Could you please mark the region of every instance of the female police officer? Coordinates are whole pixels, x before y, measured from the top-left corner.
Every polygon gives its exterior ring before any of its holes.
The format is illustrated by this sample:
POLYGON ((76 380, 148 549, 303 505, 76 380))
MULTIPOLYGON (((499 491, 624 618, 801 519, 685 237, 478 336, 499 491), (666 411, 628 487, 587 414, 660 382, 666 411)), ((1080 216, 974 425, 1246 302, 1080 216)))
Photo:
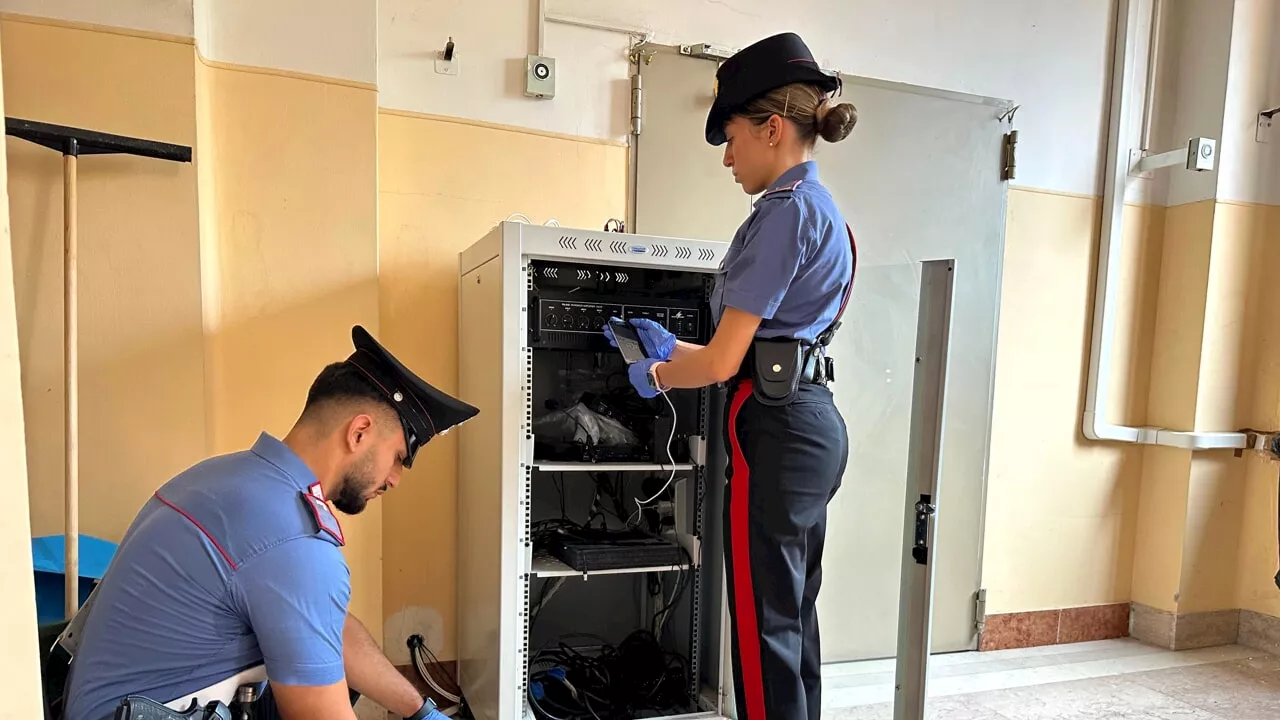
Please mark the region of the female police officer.
POLYGON ((705 348, 678 342, 656 322, 634 321, 650 358, 629 368, 633 385, 647 398, 671 388, 693 388, 733 380, 727 411, 727 443, 731 454, 725 503, 726 557, 734 629, 733 657, 738 716, 742 720, 817 720, 821 713, 819 636, 815 603, 820 584, 827 505, 839 486, 849 452, 845 424, 826 385, 832 373, 824 351, 851 289, 856 255, 850 231, 827 189, 821 185, 811 155, 817 136, 834 143, 847 137, 857 119, 853 105, 830 102, 840 82, 820 70, 802 39, 793 34, 782 34, 757 42, 726 61, 716 73, 717 94, 706 123, 706 140, 713 145, 726 144, 723 161, 748 194, 763 194, 729 246, 711 301, 717 328, 705 348))

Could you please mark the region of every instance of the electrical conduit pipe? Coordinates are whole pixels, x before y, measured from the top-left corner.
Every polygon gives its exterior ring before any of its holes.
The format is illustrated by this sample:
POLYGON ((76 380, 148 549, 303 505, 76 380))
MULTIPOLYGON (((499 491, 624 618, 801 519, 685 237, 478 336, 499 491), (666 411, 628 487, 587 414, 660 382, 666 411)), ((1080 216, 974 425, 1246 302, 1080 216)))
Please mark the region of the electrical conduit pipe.
POLYGON ((1126 185, 1128 178, 1129 148, 1125 136, 1131 114, 1137 4, 1135 0, 1117 0, 1117 13, 1115 34, 1101 228, 1096 280, 1088 381, 1082 423, 1083 434, 1090 440, 1166 446, 1192 450, 1239 449, 1247 447, 1246 435, 1240 432, 1218 431, 1178 431, 1164 428, 1117 425, 1108 421, 1108 402, 1104 390, 1111 375, 1118 288, 1116 268, 1120 260, 1123 240, 1122 229, 1126 185))

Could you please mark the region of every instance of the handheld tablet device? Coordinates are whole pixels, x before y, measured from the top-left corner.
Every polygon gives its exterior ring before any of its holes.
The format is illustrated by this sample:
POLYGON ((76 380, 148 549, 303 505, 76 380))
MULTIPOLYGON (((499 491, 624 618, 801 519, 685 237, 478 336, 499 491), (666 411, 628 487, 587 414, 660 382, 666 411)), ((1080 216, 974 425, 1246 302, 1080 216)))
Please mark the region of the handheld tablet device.
POLYGON ((612 317, 609 321, 610 329, 621 353, 625 361, 629 364, 645 359, 646 355, 636 329, 627 322, 612 317))

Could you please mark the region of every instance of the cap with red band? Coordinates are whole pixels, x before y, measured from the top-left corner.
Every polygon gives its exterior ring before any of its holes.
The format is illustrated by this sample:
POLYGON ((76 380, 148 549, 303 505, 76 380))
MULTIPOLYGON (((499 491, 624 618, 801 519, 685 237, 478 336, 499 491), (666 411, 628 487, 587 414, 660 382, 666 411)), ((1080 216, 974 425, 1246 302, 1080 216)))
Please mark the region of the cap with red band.
POLYGON ((355 350, 345 361, 361 371, 371 383, 397 411, 404 427, 407 450, 403 465, 410 468, 416 452, 431 439, 474 417, 479 413, 478 409, 437 389, 414 374, 381 345, 362 327, 357 325, 352 328, 352 338, 355 350))

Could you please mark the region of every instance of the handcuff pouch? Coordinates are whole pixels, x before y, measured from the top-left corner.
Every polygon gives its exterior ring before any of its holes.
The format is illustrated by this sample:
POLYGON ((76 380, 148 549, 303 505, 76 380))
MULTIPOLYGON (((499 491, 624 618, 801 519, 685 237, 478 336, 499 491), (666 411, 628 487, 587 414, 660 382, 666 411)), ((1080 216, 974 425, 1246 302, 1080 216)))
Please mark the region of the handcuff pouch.
POLYGON ((753 341, 750 362, 750 370, 753 383, 753 393, 758 402, 767 406, 784 406, 790 404, 796 397, 803 367, 803 349, 799 339, 783 338, 758 338, 753 341))

